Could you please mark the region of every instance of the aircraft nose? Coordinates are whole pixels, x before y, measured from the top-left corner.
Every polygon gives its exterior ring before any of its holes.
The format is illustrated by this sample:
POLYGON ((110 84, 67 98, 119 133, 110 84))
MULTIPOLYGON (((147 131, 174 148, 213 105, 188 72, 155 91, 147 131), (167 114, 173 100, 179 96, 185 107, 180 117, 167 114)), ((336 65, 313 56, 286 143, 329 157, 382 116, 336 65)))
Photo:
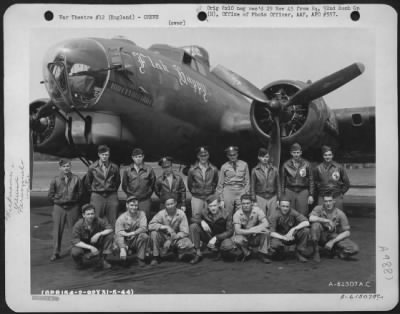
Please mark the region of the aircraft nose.
POLYGON ((99 42, 94 39, 86 38, 88 39, 79 39, 67 40, 59 43, 48 50, 43 62, 43 72, 45 84, 48 92, 54 103, 63 110, 67 112, 71 111, 71 106, 78 108, 89 108, 96 104, 106 85, 109 74, 109 63, 104 48, 99 42))

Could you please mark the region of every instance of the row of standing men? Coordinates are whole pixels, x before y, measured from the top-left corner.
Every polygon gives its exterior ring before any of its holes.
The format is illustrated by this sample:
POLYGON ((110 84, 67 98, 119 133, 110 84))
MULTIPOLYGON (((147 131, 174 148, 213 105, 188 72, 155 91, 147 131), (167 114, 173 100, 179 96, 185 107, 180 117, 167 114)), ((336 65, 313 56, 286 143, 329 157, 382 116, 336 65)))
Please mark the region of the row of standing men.
MULTIPOLYGON (((315 185, 319 194, 318 204, 322 204, 322 196, 327 193, 333 194, 337 208, 342 209, 343 194, 349 189, 349 180, 343 167, 332 160, 333 154, 332 149, 326 146, 322 148, 324 162, 312 169, 310 163, 301 157, 301 148, 299 144, 293 144, 290 150, 292 158, 283 164, 280 176, 277 169, 270 163, 268 151, 261 147, 258 154, 259 164, 250 173, 246 162, 238 159, 238 147, 230 146, 225 150, 229 161, 222 166, 218 175, 218 169, 209 162, 209 153, 206 147, 200 147, 197 152, 198 162, 189 169, 187 185, 191 195, 192 221, 198 221, 207 209, 207 198, 215 195, 226 216, 233 216, 235 205, 244 194, 251 194, 252 202, 268 217, 272 216, 277 210, 278 201, 284 193, 293 208, 304 216, 308 216, 308 205, 314 202, 315 185)), ((119 167, 110 161, 110 149, 103 145, 98 147, 99 160, 91 165, 83 183, 79 177, 71 173, 71 163, 67 160, 60 160, 61 174, 53 179, 50 185, 49 198, 54 205, 53 214, 54 226, 53 230, 54 242, 52 260, 59 259, 63 229, 66 223, 71 227, 79 217, 79 203, 84 185, 90 192, 90 202, 94 207, 98 217, 105 217, 113 227, 118 215, 118 200, 117 191, 121 182, 119 167)), ((133 163, 123 170, 122 187, 128 198, 134 196, 138 203, 139 210, 143 211, 149 221, 151 206, 151 196, 154 191, 159 198, 161 207, 165 206, 166 198, 171 197, 176 200, 176 206, 185 212, 186 190, 182 177, 172 170, 172 159, 168 157, 162 158, 159 163, 164 173, 156 179, 153 169, 143 162, 144 153, 139 147, 132 151, 133 163)))

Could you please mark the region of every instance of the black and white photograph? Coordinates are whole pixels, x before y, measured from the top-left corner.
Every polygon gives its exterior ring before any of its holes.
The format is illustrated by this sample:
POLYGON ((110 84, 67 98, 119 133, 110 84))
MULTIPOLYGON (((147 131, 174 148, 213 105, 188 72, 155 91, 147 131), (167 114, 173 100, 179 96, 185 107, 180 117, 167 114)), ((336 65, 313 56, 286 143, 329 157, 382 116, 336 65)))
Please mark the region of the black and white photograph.
POLYGON ((36 21, 35 12, 43 21, 23 26, 17 35, 24 39, 23 52, 5 31, 6 55, 12 61, 6 66, 5 143, 11 145, 5 156, 6 296, 9 308, 28 309, 16 300, 28 300, 30 311, 101 310, 114 311, 253 310, 337 310, 390 309, 398 302, 397 191, 397 98, 395 42, 390 42, 397 16, 388 6, 324 6, 188 5, 183 12, 193 12, 189 17, 177 14, 178 6, 129 6, 129 10, 105 7, 33 7, 26 19, 36 21), (20 270, 22 291, 18 297, 12 280, 20 270), (373 13, 388 18, 380 25, 373 19, 373 13), (24 260, 14 259, 21 246, 24 260), (8 78, 11 65, 17 70, 8 78))

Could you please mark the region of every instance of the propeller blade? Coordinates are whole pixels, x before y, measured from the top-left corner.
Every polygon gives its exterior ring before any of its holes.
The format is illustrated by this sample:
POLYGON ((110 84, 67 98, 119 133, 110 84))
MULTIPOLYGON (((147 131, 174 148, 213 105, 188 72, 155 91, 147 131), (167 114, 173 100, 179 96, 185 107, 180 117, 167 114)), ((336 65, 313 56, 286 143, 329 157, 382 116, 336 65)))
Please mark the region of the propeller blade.
POLYGON ((275 124, 271 134, 271 139, 269 145, 270 156, 272 160, 272 164, 279 169, 280 164, 281 150, 281 145, 280 128, 279 117, 275 116, 274 119, 275 124))
POLYGON ((365 69, 364 65, 361 63, 353 63, 353 64, 338 71, 315 82, 301 90, 291 97, 290 101, 284 106, 287 107, 294 104, 306 104, 317 98, 319 98, 344 85, 355 78, 363 73, 365 69))
POLYGON ((215 66, 211 72, 223 81, 228 85, 240 93, 250 98, 259 102, 265 103, 269 102, 264 93, 259 89, 247 80, 242 77, 238 74, 233 72, 234 71, 229 70, 221 65, 215 66))

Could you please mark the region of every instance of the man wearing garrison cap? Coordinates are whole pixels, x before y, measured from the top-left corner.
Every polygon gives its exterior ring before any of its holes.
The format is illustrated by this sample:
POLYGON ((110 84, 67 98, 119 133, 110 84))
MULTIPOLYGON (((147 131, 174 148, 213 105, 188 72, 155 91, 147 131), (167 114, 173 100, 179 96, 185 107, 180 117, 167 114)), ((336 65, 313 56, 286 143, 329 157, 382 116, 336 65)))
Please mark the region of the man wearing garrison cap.
POLYGON ((147 219, 151 218, 150 217, 151 203, 151 196, 153 193, 156 179, 154 171, 151 167, 143 162, 145 156, 143 150, 140 148, 135 148, 132 152, 131 158, 134 162, 124 169, 122 177, 122 190, 126 193, 127 197, 134 196, 137 198, 138 202, 139 210, 143 211, 146 215, 147 219))
POLYGON ((221 202, 221 207, 224 208, 229 215, 233 215, 235 201, 240 201, 240 197, 245 194, 249 193, 250 185, 250 180, 249 169, 247 163, 238 159, 239 149, 235 146, 228 146, 225 150, 227 157, 229 161, 222 165, 220 170, 219 179, 216 192, 221 202))
POLYGON ((119 204, 117 192, 121 181, 119 167, 110 161, 110 148, 105 145, 100 145, 98 148, 98 153, 99 159, 91 165, 89 167, 85 182, 87 190, 91 192, 90 203, 93 204, 96 209, 96 215, 101 218, 106 218, 113 227, 115 224, 118 213, 118 206, 119 204))
POLYGON ((318 204, 321 205, 323 204, 323 196, 327 193, 331 193, 336 201, 336 207, 343 210, 343 195, 349 190, 350 184, 348 176, 343 166, 333 161, 333 151, 331 147, 324 145, 322 148, 322 153, 324 161, 316 167, 315 172, 315 180, 318 192, 318 204))
POLYGON ((139 200, 134 196, 129 196, 126 201, 126 212, 120 215, 116 221, 115 230, 115 241, 120 251, 120 260, 126 260, 129 250, 136 250, 137 254, 137 261, 139 266, 141 267, 145 266, 145 251, 149 241, 149 237, 147 234, 147 221, 145 213, 139 209, 139 200))
POLYGON ((59 167, 60 173, 51 181, 48 193, 48 197, 53 206, 52 218, 53 220, 53 253, 49 260, 54 261, 60 258, 61 246, 62 238, 65 225, 66 223, 70 232, 73 226, 80 216, 79 207, 79 202, 82 196, 82 183, 80 178, 71 172, 71 164, 70 160, 64 159, 59 160, 59 167))
POLYGON ((161 167, 163 171, 162 175, 157 178, 155 185, 155 194, 159 197, 160 201, 160 209, 163 209, 166 199, 167 195, 173 195, 177 202, 177 207, 186 212, 186 205, 185 207, 186 199, 186 189, 185 185, 181 176, 174 171, 173 172, 172 166, 173 166, 171 157, 167 156, 162 158, 158 163, 161 167))
POLYGON ((191 202, 192 213, 192 217, 196 217, 199 218, 204 210, 207 208, 206 198, 215 193, 215 190, 218 183, 218 169, 213 165, 209 161, 209 153, 207 147, 202 146, 198 148, 196 152, 198 161, 189 169, 187 179, 187 185, 189 190, 192 195, 191 202))
POLYGON ((277 204, 277 196, 279 199, 280 193, 279 173, 277 168, 271 164, 270 159, 269 151, 264 148, 260 148, 258 154, 258 158, 259 162, 257 166, 253 168, 251 173, 250 188, 254 203, 255 201, 262 211, 263 210, 267 217, 271 216, 276 210, 277 204))
POLYGON ((292 208, 307 217, 309 211, 308 206, 314 202, 313 196, 314 192, 314 179, 311 164, 305 159, 301 158, 302 152, 301 146, 297 143, 294 143, 290 149, 291 159, 287 161, 283 164, 281 172, 282 194, 286 194, 290 199, 292 208))

